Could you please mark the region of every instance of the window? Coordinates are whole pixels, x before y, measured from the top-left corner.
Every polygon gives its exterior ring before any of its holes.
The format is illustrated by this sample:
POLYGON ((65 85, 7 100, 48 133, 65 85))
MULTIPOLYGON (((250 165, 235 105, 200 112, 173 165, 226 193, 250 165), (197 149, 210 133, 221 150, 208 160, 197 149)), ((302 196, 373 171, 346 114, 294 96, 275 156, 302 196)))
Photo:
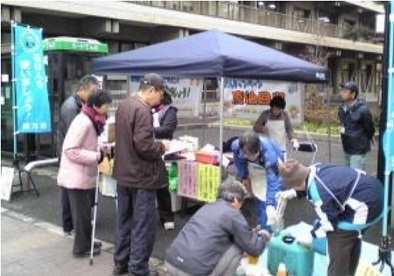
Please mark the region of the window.
POLYGON ((356 24, 355 22, 351 20, 345 19, 343 22, 343 26, 346 30, 347 28, 351 29, 354 28, 356 24))
POLYGON ((328 12, 329 11, 322 10, 318 10, 317 13, 317 21, 325 23, 337 24, 338 20, 337 21, 337 16, 328 12))
POLYGON ((218 87, 218 83, 217 78, 208 78, 204 79, 204 86, 205 90, 203 91, 202 98, 202 102, 204 102, 205 97, 207 101, 208 102, 213 102, 218 100, 220 96, 219 90, 218 87))
POLYGON ((295 7, 293 11, 293 17, 301 20, 304 19, 309 19, 311 14, 312 13, 308 10, 300 8, 295 7))
POLYGON ((311 13, 309 10, 304 9, 295 7, 293 11, 294 25, 294 30, 298 31, 307 32, 309 31, 309 20, 311 13))

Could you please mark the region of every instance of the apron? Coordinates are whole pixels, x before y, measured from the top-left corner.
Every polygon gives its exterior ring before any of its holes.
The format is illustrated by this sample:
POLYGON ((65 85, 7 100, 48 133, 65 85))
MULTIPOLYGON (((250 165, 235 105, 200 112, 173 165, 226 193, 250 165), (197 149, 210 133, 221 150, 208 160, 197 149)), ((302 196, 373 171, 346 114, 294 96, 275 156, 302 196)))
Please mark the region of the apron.
POLYGON ((255 197, 256 197, 261 201, 266 201, 266 189, 267 191, 266 182, 266 172, 265 168, 259 165, 254 163, 248 162, 248 169, 250 180, 251 178, 251 183, 252 191, 255 197))
POLYGON ((276 143, 276 144, 281 150, 285 152, 286 150, 286 132, 284 120, 270 120, 268 119, 265 125, 267 128, 268 137, 276 143))

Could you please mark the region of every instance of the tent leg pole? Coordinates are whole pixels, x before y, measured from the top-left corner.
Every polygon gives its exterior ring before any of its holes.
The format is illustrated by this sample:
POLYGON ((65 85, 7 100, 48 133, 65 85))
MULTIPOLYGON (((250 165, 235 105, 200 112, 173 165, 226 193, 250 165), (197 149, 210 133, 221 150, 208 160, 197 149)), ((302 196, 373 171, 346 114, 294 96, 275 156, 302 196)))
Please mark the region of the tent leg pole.
POLYGON ((219 169, 220 167, 219 174, 219 183, 221 183, 222 177, 223 171, 222 173, 223 168, 222 164, 223 158, 223 131, 224 111, 224 79, 225 78, 221 77, 220 84, 220 109, 219 107, 220 113, 220 125, 219 130, 220 128, 219 134, 219 138, 220 156, 220 160, 219 165, 220 163, 219 169))
POLYGON ((207 93, 206 80, 204 77, 203 82, 203 116, 203 139, 201 145, 204 146, 206 142, 206 109, 207 93))

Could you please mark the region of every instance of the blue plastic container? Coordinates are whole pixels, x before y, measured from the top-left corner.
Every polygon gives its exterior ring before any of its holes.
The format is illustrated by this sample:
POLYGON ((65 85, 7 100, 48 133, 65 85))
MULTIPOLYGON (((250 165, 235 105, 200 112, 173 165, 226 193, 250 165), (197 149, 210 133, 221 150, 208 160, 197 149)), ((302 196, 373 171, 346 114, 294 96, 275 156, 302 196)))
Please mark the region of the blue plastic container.
POLYGON ((314 262, 314 253, 312 249, 309 249, 302 245, 298 244, 293 236, 287 232, 283 231, 280 234, 272 236, 268 248, 268 253, 267 262, 268 268, 271 274, 276 275, 278 269, 279 263, 284 263, 286 266, 289 275, 294 276, 311 276, 313 272, 314 262))

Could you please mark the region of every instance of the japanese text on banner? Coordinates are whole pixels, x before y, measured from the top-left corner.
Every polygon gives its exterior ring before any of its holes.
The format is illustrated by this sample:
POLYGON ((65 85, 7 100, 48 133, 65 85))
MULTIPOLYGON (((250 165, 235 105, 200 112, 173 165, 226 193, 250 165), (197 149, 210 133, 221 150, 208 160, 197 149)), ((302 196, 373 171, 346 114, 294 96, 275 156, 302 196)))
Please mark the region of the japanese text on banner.
POLYGON ((14 28, 15 34, 15 56, 14 60, 15 68, 15 77, 17 116, 17 124, 16 128, 19 133, 40 133, 51 132, 51 123, 47 84, 47 79, 43 59, 42 30, 34 28, 16 25, 14 28))

